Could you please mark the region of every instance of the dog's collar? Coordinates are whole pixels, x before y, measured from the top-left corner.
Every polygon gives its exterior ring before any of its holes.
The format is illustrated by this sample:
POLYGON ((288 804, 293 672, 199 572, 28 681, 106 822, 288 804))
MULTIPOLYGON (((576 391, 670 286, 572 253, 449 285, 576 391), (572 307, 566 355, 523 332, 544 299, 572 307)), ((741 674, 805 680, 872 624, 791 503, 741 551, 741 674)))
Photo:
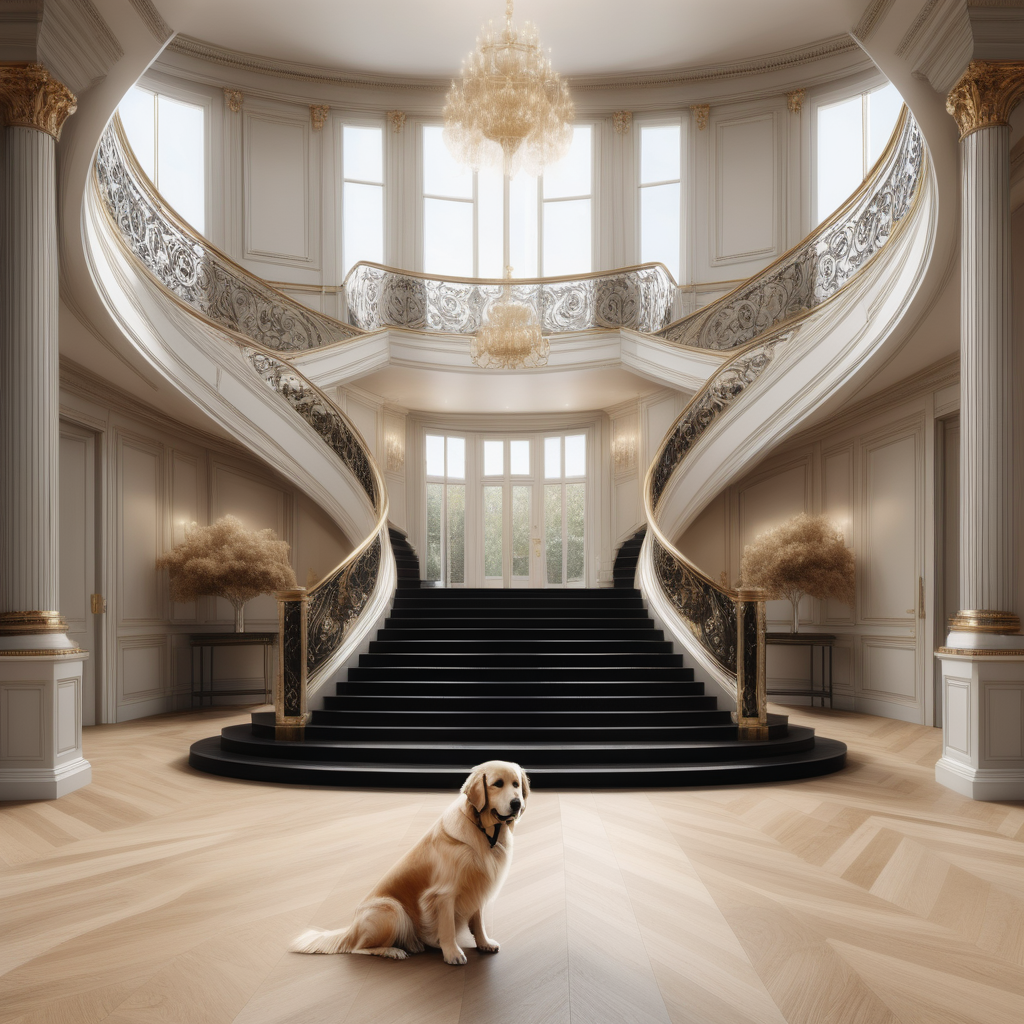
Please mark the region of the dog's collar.
POLYGON ((478 821, 475 823, 477 827, 485 836, 492 850, 498 841, 504 821, 499 820, 495 828, 493 836, 489 835, 485 827, 478 821))

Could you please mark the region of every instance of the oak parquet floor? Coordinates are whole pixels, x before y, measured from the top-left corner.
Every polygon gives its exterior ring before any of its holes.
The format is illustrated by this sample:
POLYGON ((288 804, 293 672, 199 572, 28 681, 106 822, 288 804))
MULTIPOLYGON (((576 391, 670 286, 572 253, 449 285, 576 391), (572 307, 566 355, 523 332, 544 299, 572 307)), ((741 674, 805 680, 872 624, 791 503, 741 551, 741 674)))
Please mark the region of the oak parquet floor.
POLYGON ((518 833, 515 865, 491 916, 502 953, 451 969, 433 952, 398 963, 367 957, 311 957, 287 953, 288 942, 307 925, 341 926, 370 885, 429 825, 453 795, 445 792, 351 791, 252 784, 202 775, 186 766, 188 744, 244 717, 235 710, 215 709, 85 730, 85 750, 94 767, 94 785, 53 803, 0 804, 0 1023, 13 1024, 731 1024, 1017 1024, 1024 1019, 1024 803, 974 803, 936 785, 932 774, 941 739, 936 730, 851 713, 789 708, 792 719, 850 744, 850 767, 826 778, 756 787, 635 791, 555 792, 536 788, 518 833))

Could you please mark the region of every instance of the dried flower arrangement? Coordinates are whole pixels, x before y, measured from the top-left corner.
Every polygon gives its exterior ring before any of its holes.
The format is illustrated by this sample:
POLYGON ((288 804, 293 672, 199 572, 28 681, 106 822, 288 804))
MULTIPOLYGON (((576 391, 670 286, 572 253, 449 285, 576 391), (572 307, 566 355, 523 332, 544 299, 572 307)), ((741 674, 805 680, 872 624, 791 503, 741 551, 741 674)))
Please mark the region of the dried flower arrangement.
POLYGON ((761 533, 752 544, 746 546, 741 563, 742 586, 763 588, 769 599, 785 598, 791 602, 793 610, 793 633, 798 632, 798 604, 804 594, 821 599, 835 598, 852 607, 855 599, 855 560, 853 552, 845 546, 842 531, 827 516, 800 514, 780 525, 761 533))
POLYGON ((157 569, 169 569, 170 594, 173 601, 187 603, 203 596, 225 597, 234 606, 236 632, 244 631, 244 605, 250 600, 265 593, 296 587, 296 578, 289 561, 289 545, 276 537, 272 529, 249 531, 236 517, 227 515, 205 528, 193 523, 185 528, 185 540, 157 561, 157 569))

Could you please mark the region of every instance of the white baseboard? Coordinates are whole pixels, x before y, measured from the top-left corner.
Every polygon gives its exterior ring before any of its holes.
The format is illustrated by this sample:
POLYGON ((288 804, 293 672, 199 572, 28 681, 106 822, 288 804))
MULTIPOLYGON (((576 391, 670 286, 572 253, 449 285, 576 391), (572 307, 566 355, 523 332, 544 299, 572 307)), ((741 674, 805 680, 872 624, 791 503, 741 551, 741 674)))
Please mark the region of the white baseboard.
POLYGON ((82 757, 72 761, 53 768, 20 768, 0 769, 0 801, 48 800, 56 799, 91 783, 91 764, 82 757))

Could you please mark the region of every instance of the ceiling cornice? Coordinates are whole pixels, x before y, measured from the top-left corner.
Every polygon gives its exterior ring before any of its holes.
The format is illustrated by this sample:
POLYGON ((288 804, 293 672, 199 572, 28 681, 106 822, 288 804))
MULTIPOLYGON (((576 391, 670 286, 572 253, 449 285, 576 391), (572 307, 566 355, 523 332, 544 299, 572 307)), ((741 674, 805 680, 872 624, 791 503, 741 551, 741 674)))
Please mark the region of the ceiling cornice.
MULTIPOLYGON (((653 87, 728 79, 775 72, 813 63, 820 60, 856 51, 860 48, 850 35, 843 34, 803 46, 761 55, 754 58, 681 68, 595 75, 566 76, 573 90, 595 90, 628 87, 653 87)), ((179 34, 169 43, 168 50, 186 56, 241 70, 307 82, 403 89, 417 89, 441 92, 450 88, 450 78, 401 77, 346 71, 241 52, 179 34)))

